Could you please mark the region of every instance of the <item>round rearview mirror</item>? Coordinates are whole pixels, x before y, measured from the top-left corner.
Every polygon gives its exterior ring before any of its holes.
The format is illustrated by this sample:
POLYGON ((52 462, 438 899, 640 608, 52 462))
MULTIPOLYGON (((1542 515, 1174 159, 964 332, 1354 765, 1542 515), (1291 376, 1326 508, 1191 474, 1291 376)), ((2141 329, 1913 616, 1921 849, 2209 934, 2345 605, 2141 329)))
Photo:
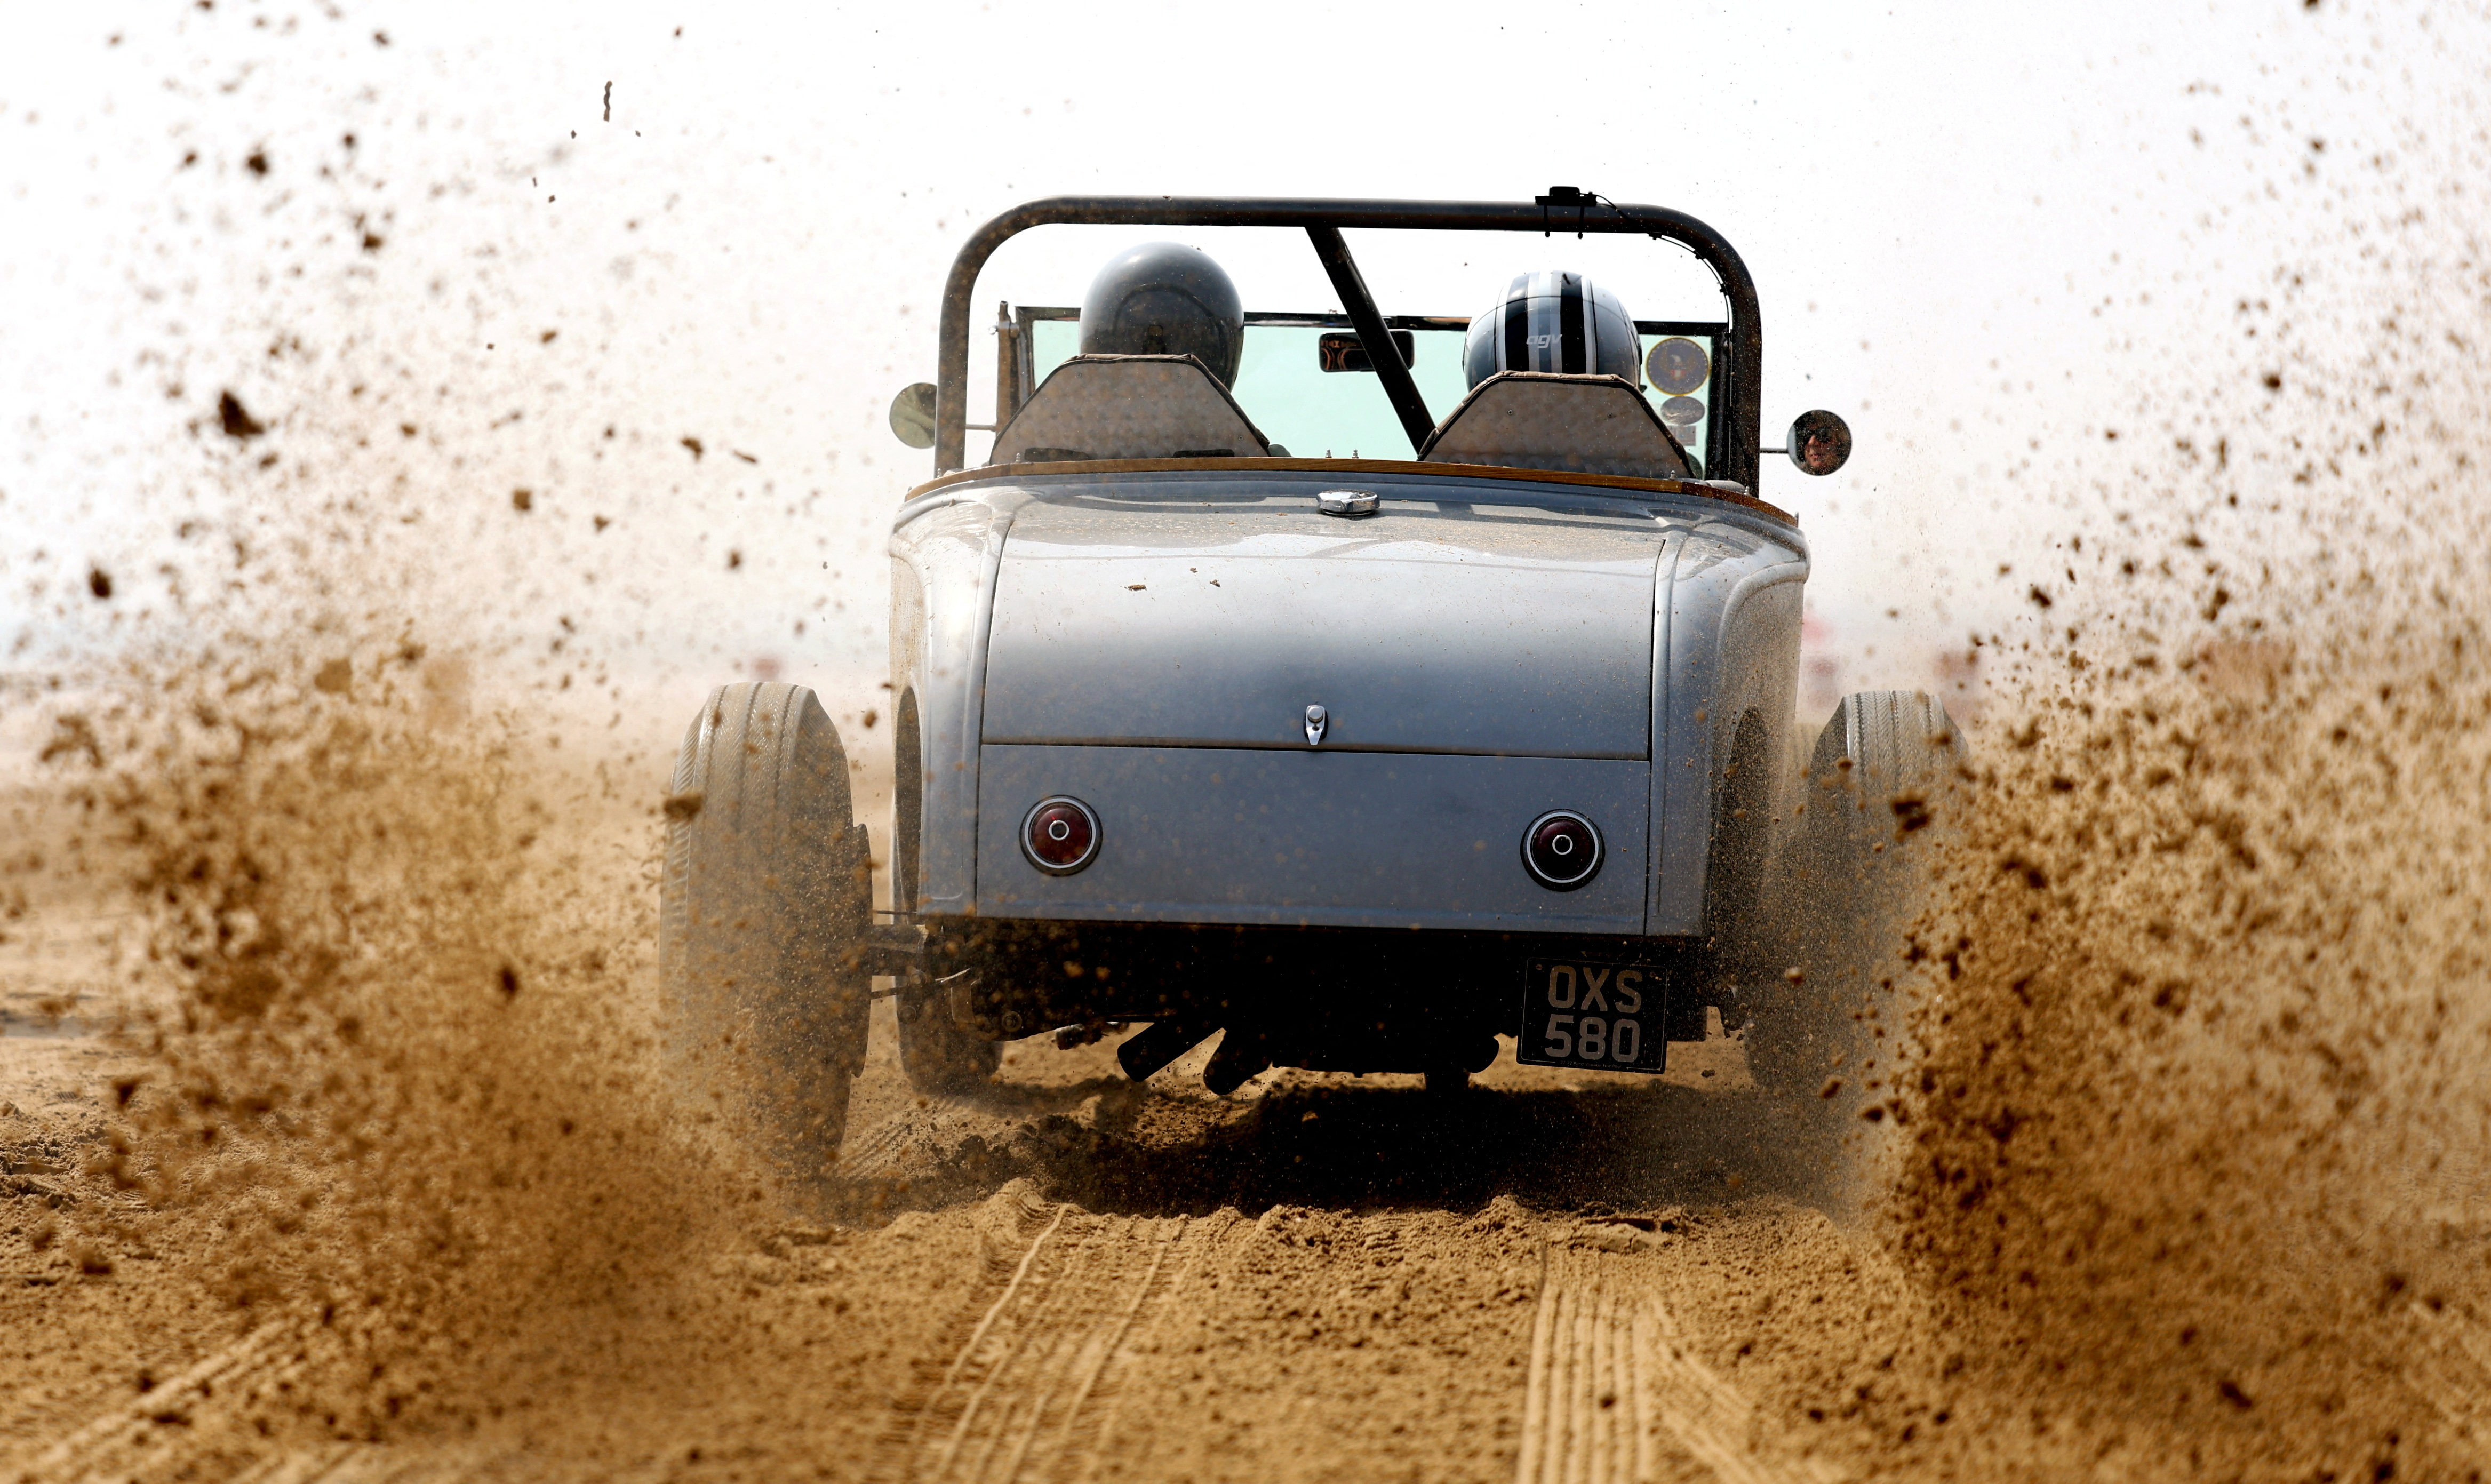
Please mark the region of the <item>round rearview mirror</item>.
POLYGON ((1802 413, 1791 425, 1784 448, 1792 462, 1803 473, 1819 477, 1831 475, 1844 466, 1852 452, 1853 439, 1846 422, 1838 415, 1822 409, 1802 413))
POLYGON ((935 442, 937 388, 931 383, 916 383, 905 388, 894 398, 888 419, 893 432, 905 445, 913 449, 930 449, 935 442))

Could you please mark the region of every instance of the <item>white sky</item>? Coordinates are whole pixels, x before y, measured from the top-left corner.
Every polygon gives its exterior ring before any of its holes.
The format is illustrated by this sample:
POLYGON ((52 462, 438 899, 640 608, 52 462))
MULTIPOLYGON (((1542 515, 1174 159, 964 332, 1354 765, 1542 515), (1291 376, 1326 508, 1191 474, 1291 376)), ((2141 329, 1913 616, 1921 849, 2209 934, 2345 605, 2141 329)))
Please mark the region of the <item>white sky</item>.
MULTIPOLYGON (((1527 198, 1554 182, 1692 211, 1740 245, 1763 294, 1769 436, 1810 405, 1850 419, 1859 451, 1843 475, 1813 482, 1770 460, 1763 494, 1801 512, 1818 563, 1810 594, 1857 684, 1921 683, 1930 648, 2012 611, 2021 587, 1995 572, 2064 524, 2103 428, 2142 418, 2196 374, 2230 376, 2235 302, 2261 293, 2301 242, 2477 161, 2472 113, 2491 52, 2480 18, 2347 5, 1844 6, 1505 5, 996 6, 301 6, 217 0, 214 10, 65 5, 13 10, 0 80, 0 670, 98 654, 167 616, 173 584, 209 608, 234 535, 285 531, 366 554, 369 582, 331 596, 349 627, 464 626, 551 673, 582 653, 666 735, 706 685, 764 657, 847 695, 882 665, 886 512, 929 465, 886 431, 891 393, 933 373, 933 314, 948 260, 973 224, 1021 199, 1068 190, 1527 198), (217 429, 225 388, 271 430, 245 448, 217 429), (90 566, 115 574, 111 603, 87 596, 90 566)), ((1472 313, 1516 266, 1588 266, 1645 317, 1713 314, 1707 278, 1674 250, 1626 242, 1351 237, 1387 311, 1472 313)), ((1097 261, 1137 233, 1062 229, 1007 249, 978 298, 1073 305, 1097 261)), ((1258 308, 1333 306, 1302 237, 1198 232, 1258 308)))

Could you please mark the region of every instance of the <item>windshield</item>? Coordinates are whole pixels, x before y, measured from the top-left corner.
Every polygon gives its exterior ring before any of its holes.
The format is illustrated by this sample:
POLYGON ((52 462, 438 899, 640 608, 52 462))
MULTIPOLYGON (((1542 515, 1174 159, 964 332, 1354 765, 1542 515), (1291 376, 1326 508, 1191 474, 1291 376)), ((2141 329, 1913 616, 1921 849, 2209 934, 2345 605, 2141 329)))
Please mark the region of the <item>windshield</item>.
MULTIPOLYGON (((1359 352, 1343 357, 1336 346, 1356 337, 1342 314, 1248 312, 1243 361, 1232 393, 1278 453, 1301 457, 1413 458, 1416 454, 1378 379, 1359 352), (1333 369, 1346 360, 1357 369, 1333 369)), ((1688 454, 1699 477, 1713 435, 1716 348, 1726 326, 1701 322, 1636 321, 1644 356, 1644 393, 1688 454)), ((1468 392, 1461 358, 1469 319, 1460 316, 1393 316, 1387 320, 1396 338, 1409 335, 1412 376, 1433 418, 1440 423, 1468 392)), ((1029 359, 1023 385, 1034 388, 1078 349, 1078 309, 1024 306, 1017 311, 1029 359)))

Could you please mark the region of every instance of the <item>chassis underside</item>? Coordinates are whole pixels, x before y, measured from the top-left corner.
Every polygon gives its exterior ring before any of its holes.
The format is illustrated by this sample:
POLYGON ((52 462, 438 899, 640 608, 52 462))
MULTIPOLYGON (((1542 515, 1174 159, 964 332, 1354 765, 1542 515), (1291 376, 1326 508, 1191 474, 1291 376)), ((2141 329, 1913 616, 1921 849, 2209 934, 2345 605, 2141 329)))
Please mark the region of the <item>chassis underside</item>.
POLYGON ((1687 940, 1514 933, 948 918, 929 920, 925 966, 954 1025, 986 1039, 1009 1039, 1047 1031, 1130 1021, 1176 1024, 1207 1034, 1223 1029, 1256 1037, 1276 1064, 1364 1073, 1483 1065, 1495 1053, 1492 1036, 1519 1032, 1523 962, 1534 956, 1632 963, 1655 971, 1667 984, 1669 1040, 1702 1039, 1708 1009, 1731 994, 1704 944, 1687 940))

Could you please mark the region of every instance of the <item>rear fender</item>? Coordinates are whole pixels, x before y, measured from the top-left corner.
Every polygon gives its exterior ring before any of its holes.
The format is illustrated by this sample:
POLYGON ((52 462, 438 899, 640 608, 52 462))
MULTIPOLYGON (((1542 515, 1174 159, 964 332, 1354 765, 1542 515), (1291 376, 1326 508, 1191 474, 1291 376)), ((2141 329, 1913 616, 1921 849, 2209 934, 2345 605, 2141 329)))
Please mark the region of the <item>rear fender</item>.
POLYGON ((1698 523, 1676 546, 1663 588, 1655 647, 1668 661, 1656 669, 1652 838, 1656 842, 1649 935, 1699 938, 1714 930, 1707 910, 1724 899, 1707 884, 1727 861, 1717 854, 1752 845, 1730 816, 1734 807, 1764 811, 1763 826, 1781 813, 1781 778, 1773 763, 1786 753, 1796 692, 1803 585, 1810 568, 1803 541, 1744 523, 1698 523), (1731 770, 1763 769, 1764 788, 1731 770))
MULTIPOLYGON (((975 900, 979 750, 985 658, 996 573, 1014 513, 1028 498, 1026 491, 1007 487, 938 493, 902 508, 887 548, 893 562, 892 685, 896 696, 914 699, 914 773, 922 785, 912 806, 918 823, 912 870, 917 912, 966 912, 975 900)), ((913 770, 904 760, 894 771, 904 779, 913 770)))

